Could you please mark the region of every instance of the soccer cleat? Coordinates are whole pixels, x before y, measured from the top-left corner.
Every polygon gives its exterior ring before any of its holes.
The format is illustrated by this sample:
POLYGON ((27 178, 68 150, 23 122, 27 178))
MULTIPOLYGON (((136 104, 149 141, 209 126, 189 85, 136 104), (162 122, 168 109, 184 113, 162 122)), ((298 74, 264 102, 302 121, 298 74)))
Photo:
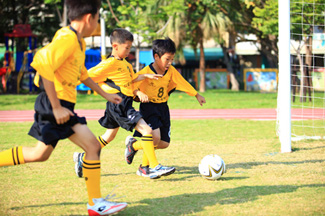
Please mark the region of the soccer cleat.
POLYGON ((135 155, 138 152, 133 148, 132 144, 137 141, 136 139, 131 136, 128 136, 125 141, 126 148, 125 153, 125 159, 128 164, 132 164, 133 159, 135 155))
POLYGON ((175 172, 176 169, 173 167, 169 167, 163 166, 160 164, 158 165, 154 168, 149 168, 149 173, 150 171, 149 177, 152 179, 156 179, 161 177, 162 176, 166 176, 171 174, 175 172))
POLYGON ((88 204, 87 203, 88 212, 89 216, 90 216, 109 215, 114 214, 126 208, 127 207, 127 203, 117 203, 108 201, 107 198, 100 198, 96 199, 94 198, 93 200, 94 204, 95 205, 91 206, 88 204))
POLYGON ((142 166, 140 165, 136 173, 137 175, 145 177, 150 177, 149 174, 150 174, 149 170, 149 166, 142 166))
POLYGON ((83 172, 82 167, 83 161, 83 157, 85 153, 84 152, 82 153, 75 152, 73 155, 73 160, 75 163, 75 172, 78 177, 81 178, 83 177, 83 172))

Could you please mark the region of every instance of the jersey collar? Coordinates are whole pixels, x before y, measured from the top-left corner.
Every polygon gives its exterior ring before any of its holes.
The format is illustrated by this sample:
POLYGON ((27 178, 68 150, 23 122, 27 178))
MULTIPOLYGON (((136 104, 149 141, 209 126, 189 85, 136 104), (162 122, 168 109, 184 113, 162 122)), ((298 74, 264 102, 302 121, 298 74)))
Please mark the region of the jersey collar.
POLYGON ((82 47, 82 45, 78 38, 77 31, 70 25, 69 24, 69 29, 75 33, 77 37, 81 50, 83 50, 82 47))
MULTIPOLYGON (((158 74, 154 68, 153 65, 153 64, 152 62, 149 66, 152 71, 156 74, 158 74)), ((163 75, 164 76, 168 71, 167 69, 163 75)))
POLYGON ((121 59, 116 57, 112 55, 110 55, 109 58, 115 58, 117 60, 123 61, 125 59, 121 59))

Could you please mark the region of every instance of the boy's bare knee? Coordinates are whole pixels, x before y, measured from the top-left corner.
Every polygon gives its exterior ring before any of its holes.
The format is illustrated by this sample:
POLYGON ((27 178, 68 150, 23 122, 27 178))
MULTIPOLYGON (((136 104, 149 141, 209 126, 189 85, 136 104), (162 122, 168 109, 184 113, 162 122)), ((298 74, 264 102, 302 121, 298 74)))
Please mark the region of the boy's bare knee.
POLYGON ((165 149, 169 147, 169 143, 165 142, 160 142, 157 147, 157 149, 165 149))
POLYGON ((145 135, 150 134, 152 134, 152 129, 149 125, 148 127, 144 128, 144 133, 145 135))
POLYGON ((100 143, 96 140, 93 141, 95 142, 91 142, 94 144, 90 145, 87 145, 84 150, 85 150, 86 154, 91 155, 97 155, 99 156, 101 151, 101 147, 100 143))
POLYGON ((34 157, 34 161, 37 162, 43 162, 48 160, 50 156, 51 155, 35 155, 34 157))

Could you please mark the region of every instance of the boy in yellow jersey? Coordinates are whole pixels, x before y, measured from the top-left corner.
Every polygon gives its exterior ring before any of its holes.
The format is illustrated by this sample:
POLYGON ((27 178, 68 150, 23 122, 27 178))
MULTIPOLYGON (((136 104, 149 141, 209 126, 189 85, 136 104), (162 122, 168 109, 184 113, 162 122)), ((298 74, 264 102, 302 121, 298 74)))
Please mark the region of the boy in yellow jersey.
MULTIPOLYGON (((116 93, 124 100, 118 105, 108 101, 104 115, 99 121, 102 126, 107 129, 103 135, 98 137, 102 147, 106 146, 110 142, 114 139, 120 127, 121 127, 128 131, 138 130, 142 135, 142 139, 138 141, 134 139, 127 140, 126 144, 125 157, 128 164, 131 164, 134 156, 137 151, 142 149, 150 162, 150 166, 152 170, 149 177, 153 179, 159 178, 163 175, 167 175, 171 174, 175 171, 175 167, 167 167, 159 164, 155 154, 152 137, 152 130, 143 119, 141 114, 132 107, 133 99, 135 95, 139 97, 141 101, 145 102, 148 98, 146 95, 134 88, 134 82, 147 78, 154 80, 161 76, 160 75, 152 74, 145 74, 138 77, 134 72, 131 64, 124 59, 129 55, 133 40, 133 35, 128 31, 124 29, 116 29, 110 34, 110 39, 112 47, 112 52, 110 57, 89 70, 89 76, 105 91, 111 93, 116 93)), ((82 177, 83 171, 81 168, 84 161, 83 153, 75 153, 73 157, 75 163, 75 170, 78 177, 82 177)))
MULTIPOLYGON (((168 148, 170 141, 170 115, 167 103, 169 96, 175 89, 186 92, 189 96, 195 96, 201 106, 206 103, 205 98, 198 93, 182 76, 171 64, 172 64, 176 50, 174 42, 168 38, 164 40, 161 39, 153 41, 153 56, 155 61, 137 73, 140 77, 143 74, 156 74, 163 75, 158 80, 144 79, 143 81, 135 83, 138 90, 146 94, 148 97, 149 103, 140 103, 140 112, 144 120, 149 124, 152 129, 153 140, 155 148, 160 149, 168 148)), ((144 152, 142 163, 139 167, 137 174, 141 176, 148 177, 151 170, 149 167, 150 163, 145 153, 144 152)), ((136 131, 133 136, 137 137, 141 137, 140 133, 136 131)))
POLYGON ((77 115, 74 111, 77 96, 76 87, 79 80, 92 89, 96 91, 103 97, 110 102, 118 104, 122 100, 117 94, 109 94, 103 91, 88 75, 85 65, 85 43, 82 37, 89 36, 96 28, 99 17, 100 0, 67 0, 68 14, 71 23, 70 26, 64 27, 57 31, 51 43, 38 51, 35 56, 31 65, 36 70, 38 74, 35 80, 35 84, 45 91, 41 92, 37 98, 35 104, 35 111, 34 122, 28 134, 39 140, 35 147, 15 147, 6 151, 0 152, 0 166, 8 166, 34 162, 46 161, 50 156, 57 144, 59 140, 67 138, 80 147, 85 151, 84 164, 83 168, 88 195, 88 202, 87 206, 89 215, 105 215, 115 213, 125 208, 128 204, 110 202, 105 199, 101 198, 100 185, 100 153, 101 149, 100 144, 96 138, 86 125, 86 119, 77 115))

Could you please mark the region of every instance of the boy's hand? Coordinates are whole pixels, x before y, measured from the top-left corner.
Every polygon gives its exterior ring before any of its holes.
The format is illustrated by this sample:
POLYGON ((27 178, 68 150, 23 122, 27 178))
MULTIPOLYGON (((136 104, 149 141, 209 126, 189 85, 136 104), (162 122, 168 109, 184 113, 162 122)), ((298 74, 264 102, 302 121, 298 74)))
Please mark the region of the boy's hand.
POLYGON ((205 103, 206 103, 206 102, 205 98, 198 93, 195 97, 196 97, 201 106, 205 103))
POLYGON ((53 113, 56 120, 57 124, 63 124, 67 122, 68 120, 69 122, 70 116, 74 116, 74 113, 72 112, 68 109, 64 107, 60 106, 61 107, 53 108, 53 113))
POLYGON ((106 100, 111 102, 115 104, 118 104, 122 102, 122 98, 116 94, 110 94, 105 92, 105 97, 104 97, 106 100))
POLYGON ((138 96, 138 97, 140 101, 140 102, 144 103, 148 103, 149 101, 148 96, 142 92, 141 91, 137 91, 136 96, 138 96))
POLYGON ((164 76, 160 74, 144 74, 145 79, 146 78, 158 80, 158 78, 160 78, 164 76))

